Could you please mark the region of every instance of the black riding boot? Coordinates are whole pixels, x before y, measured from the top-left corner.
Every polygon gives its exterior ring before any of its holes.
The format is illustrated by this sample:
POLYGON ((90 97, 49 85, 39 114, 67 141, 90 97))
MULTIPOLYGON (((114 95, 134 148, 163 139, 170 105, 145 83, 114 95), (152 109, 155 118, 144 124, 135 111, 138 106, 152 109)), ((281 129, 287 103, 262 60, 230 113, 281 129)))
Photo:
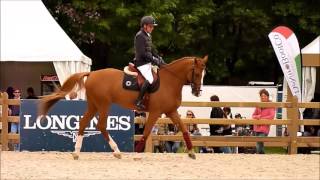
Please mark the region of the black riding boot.
POLYGON ((144 95, 148 88, 150 84, 146 79, 142 86, 139 93, 138 97, 136 101, 136 106, 138 110, 144 110, 145 108, 145 106, 143 104, 143 99, 144 95))

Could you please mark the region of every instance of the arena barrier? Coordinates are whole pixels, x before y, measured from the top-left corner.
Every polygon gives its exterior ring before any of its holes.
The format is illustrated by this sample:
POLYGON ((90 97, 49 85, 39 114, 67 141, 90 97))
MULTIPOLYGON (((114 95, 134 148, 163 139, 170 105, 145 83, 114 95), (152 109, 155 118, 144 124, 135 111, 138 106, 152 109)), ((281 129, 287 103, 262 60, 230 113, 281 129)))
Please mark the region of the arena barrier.
MULTIPOLYGON (((265 142, 265 146, 276 147, 288 147, 288 154, 297 154, 297 147, 320 147, 320 137, 298 137, 297 134, 300 125, 315 125, 320 126, 320 119, 305 119, 303 120, 299 119, 299 108, 320 108, 320 102, 298 103, 297 98, 292 96, 291 92, 288 91, 288 98, 287 102, 267 102, 269 103, 261 102, 182 102, 181 106, 188 107, 264 107, 287 108, 287 113, 288 119, 261 120, 247 119, 217 119, 213 118, 209 119, 198 119, 200 118, 188 119, 184 118, 183 120, 185 124, 210 124, 229 125, 233 124, 238 125, 287 125, 288 129, 288 136, 274 137, 265 137, 243 136, 190 136, 194 146, 215 146, 250 147, 255 146, 256 142, 265 142)), ((145 152, 153 152, 153 146, 161 141, 183 141, 182 135, 150 135, 146 143, 145 152)), ((157 124, 165 124, 172 123, 171 119, 165 118, 160 118, 157 122, 157 124)), ((136 118, 135 123, 140 124, 145 124, 145 119, 140 118, 136 118)), ((135 135, 135 141, 139 141, 142 135, 135 135)))
MULTIPOLYGON (((260 120, 248 119, 244 120, 226 119, 183 119, 186 124, 233 124, 238 125, 249 124, 256 125, 260 124, 269 125, 287 125, 288 127, 289 135, 280 137, 263 137, 241 136, 191 136, 194 146, 254 146, 255 142, 259 141, 261 142, 265 142, 266 146, 284 147, 288 147, 288 154, 297 154, 297 147, 320 147, 320 137, 298 137, 297 134, 300 125, 315 125, 320 126, 320 119, 313 119, 303 120, 299 119, 299 113, 298 108, 320 108, 320 102, 298 103, 297 98, 292 96, 289 91, 287 102, 272 102, 268 103, 256 102, 183 102, 181 106, 190 107, 266 107, 287 108, 288 119, 276 120, 260 120)), ((4 92, 0 98, 0 105, 2 105, 2 111, 0 119, 2 123, 1 140, 2 150, 8 150, 8 141, 15 141, 19 142, 20 139, 19 134, 8 134, 8 122, 19 122, 19 116, 8 116, 8 105, 20 105, 20 100, 15 100, 9 99, 7 94, 4 92)), ((182 136, 176 135, 153 135, 148 138, 146 145, 145 152, 152 152, 153 144, 159 141, 169 141, 176 140, 183 141, 182 136)), ((164 118, 160 118, 157 123, 173 123, 168 119, 164 118)), ((136 118, 135 123, 145 123, 143 119, 136 118)), ((134 140, 136 141, 140 139, 141 135, 135 135, 134 140)))
MULTIPOLYGON (((74 145, 77 138, 79 126, 79 121, 88 107, 86 101, 78 100, 73 101, 67 100, 60 100, 56 105, 51 108, 50 112, 45 116, 38 116, 39 99, 24 99, 20 100, 17 100, 20 107, 20 113, 19 134, 7 134, 8 128, 3 127, 6 132, 2 133, 3 142, 3 150, 7 149, 7 142, 10 145, 18 143, 20 144, 12 147, 16 150, 25 151, 58 151, 67 152, 74 151, 74 145), (4 137, 6 133, 8 138, 4 137)), ((110 109, 108 119, 106 125, 111 137, 118 143, 118 147, 124 152, 133 152, 134 142, 134 111, 124 108, 123 108, 113 103, 110 109)), ((86 152, 112 152, 111 148, 107 144, 100 131, 96 128, 98 121, 98 114, 92 118, 84 132, 84 139, 81 151, 86 152)), ((3 121, 8 127, 8 122, 13 122, 9 119, 7 122, 3 121)), ((19 116, 17 121, 14 122, 19 122, 19 116)), ((7 112, 5 108, 3 112, 7 112)))

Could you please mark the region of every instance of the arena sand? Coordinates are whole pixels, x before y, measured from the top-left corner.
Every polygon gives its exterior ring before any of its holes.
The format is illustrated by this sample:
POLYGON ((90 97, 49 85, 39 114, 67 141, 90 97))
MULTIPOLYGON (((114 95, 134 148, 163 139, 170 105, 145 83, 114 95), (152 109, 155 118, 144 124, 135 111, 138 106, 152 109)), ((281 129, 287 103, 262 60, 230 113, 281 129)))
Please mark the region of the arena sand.
POLYGON ((124 153, 122 159, 115 159, 111 153, 81 153, 79 161, 73 160, 70 153, 62 152, 7 152, 1 151, 1 180, 8 179, 32 179, 36 180, 49 179, 78 179, 118 179, 215 179, 280 179, 319 180, 320 162, 319 155, 270 155, 242 154, 197 154, 197 159, 193 160, 187 157, 187 154, 181 153, 177 154, 145 153, 141 154, 133 153, 124 153))

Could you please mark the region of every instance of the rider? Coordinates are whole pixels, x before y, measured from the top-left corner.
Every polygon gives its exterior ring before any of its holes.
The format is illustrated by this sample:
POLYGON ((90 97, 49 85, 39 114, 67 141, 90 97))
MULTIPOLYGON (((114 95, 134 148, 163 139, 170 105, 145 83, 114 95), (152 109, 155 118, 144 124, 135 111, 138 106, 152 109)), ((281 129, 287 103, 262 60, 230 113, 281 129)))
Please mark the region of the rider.
POLYGON ((155 19, 151 16, 145 16, 141 18, 140 24, 141 28, 137 34, 136 35, 134 41, 135 52, 135 56, 134 63, 137 68, 145 79, 145 80, 140 90, 139 95, 135 103, 139 111, 140 110, 145 109, 145 108, 142 101, 143 97, 149 86, 153 83, 152 68, 152 64, 156 65, 160 67, 160 65, 165 64, 162 58, 153 51, 152 46, 152 41, 151 34, 154 28, 154 26, 157 26, 155 19))

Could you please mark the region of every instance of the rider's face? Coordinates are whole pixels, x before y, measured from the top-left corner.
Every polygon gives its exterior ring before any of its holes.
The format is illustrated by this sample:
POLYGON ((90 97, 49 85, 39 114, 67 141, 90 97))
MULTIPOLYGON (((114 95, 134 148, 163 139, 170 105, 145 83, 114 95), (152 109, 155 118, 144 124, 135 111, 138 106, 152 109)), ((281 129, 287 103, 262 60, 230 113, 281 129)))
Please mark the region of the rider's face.
POLYGON ((154 25, 150 24, 145 24, 144 26, 144 30, 148 33, 152 33, 153 29, 154 29, 154 25))

